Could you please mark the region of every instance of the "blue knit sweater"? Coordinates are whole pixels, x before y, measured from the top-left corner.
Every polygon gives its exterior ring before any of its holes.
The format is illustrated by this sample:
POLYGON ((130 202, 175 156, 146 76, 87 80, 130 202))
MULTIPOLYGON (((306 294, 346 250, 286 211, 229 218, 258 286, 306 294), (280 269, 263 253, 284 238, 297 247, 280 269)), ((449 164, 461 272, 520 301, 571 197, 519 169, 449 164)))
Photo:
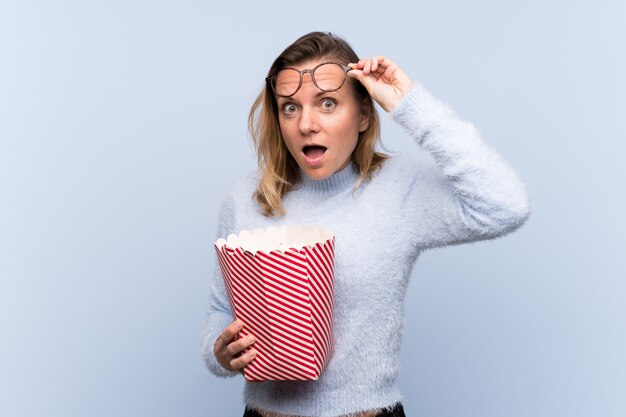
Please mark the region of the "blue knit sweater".
MULTIPOLYGON (((461 119, 444 103, 432 96, 418 81, 415 86, 391 114, 421 148, 432 153, 434 163, 419 162, 415 155, 396 155, 387 160, 371 179, 362 183, 353 196, 352 191, 359 175, 351 165, 323 180, 312 180, 304 175, 301 187, 285 195, 283 202, 287 215, 282 218, 265 218, 251 197, 258 180, 251 174, 234 183, 223 196, 216 239, 241 230, 283 225, 319 225, 335 234, 335 290, 333 327, 335 342, 333 354, 318 381, 269 381, 261 383, 246 382, 244 400, 249 407, 286 415, 332 417, 389 407, 403 399, 396 383, 399 368, 405 295, 412 268, 420 253, 426 249, 494 238, 512 232, 523 224, 531 213, 527 188, 511 167, 483 141, 474 125, 461 119)), ((213 355, 213 344, 220 333, 233 319, 217 261, 210 282, 209 309, 202 340, 202 353, 210 371, 219 376, 239 375, 221 367, 213 355)))

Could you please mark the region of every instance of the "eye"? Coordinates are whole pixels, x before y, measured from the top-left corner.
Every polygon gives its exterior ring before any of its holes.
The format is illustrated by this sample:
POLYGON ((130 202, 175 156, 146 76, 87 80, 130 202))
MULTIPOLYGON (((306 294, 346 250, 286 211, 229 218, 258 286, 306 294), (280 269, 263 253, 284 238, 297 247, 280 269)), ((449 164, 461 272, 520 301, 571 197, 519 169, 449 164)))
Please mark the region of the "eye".
POLYGON ((282 106, 282 109, 285 114, 292 114, 296 112, 297 111, 297 107, 295 104, 291 103, 287 103, 282 106))
POLYGON ((324 110, 331 110, 336 106, 336 102, 334 100, 327 98, 326 98, 322 100, 322 103, 321 103, 324 110))

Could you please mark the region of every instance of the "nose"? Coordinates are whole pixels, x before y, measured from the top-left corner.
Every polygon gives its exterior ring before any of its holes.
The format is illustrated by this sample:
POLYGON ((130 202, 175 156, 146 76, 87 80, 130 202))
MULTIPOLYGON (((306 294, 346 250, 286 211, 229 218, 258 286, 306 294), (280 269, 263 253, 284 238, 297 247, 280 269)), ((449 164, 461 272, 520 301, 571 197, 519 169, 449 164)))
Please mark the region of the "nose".
POLYGON ((299 121, 298 126, 302 134, 308 134, 315 133, 319 131, 319 122, 318 117, 314 109, 313 109, 305 105, 301 112, 299 121))

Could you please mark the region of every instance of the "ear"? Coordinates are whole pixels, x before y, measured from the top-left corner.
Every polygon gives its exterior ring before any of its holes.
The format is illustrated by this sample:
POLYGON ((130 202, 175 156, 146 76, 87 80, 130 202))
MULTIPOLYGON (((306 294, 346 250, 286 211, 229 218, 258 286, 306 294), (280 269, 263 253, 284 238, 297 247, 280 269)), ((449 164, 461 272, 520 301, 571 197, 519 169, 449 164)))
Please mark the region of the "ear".
POLYGON ((363 132, 368 129, 370 120, 371 111, 372 111, 369 99, 363 99, 360 104, 359 132, 363 132))

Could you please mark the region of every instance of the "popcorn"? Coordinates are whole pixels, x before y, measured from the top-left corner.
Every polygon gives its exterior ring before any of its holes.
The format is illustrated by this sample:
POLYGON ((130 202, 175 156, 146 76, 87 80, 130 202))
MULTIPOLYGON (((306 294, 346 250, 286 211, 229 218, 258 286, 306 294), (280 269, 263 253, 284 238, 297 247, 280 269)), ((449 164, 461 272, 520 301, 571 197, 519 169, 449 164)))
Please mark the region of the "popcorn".
POLYGON ((252 333, 257 340, 253 347, 257 352, 255 359, 244 368, 244 377, 249 380, 317 380, 331 355, 333 342, 332 329, 335 235, 317 226, 282 226, 264 229, 243 230, 238 234, 231 234, 226 239, 220 238, 214 244, 232 311, 236 318, 244 321, 244 327, 240 332, 240 339, 252 333))

